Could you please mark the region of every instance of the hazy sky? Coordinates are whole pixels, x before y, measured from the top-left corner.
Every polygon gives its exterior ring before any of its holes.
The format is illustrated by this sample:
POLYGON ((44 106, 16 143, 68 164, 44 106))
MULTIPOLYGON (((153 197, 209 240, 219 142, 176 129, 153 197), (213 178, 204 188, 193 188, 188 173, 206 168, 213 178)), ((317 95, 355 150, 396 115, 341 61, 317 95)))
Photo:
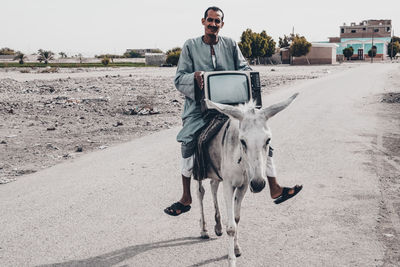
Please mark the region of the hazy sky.
POLYGON ((201 1, 185 0, 11 0, 0 0, 0 47, 8 47, 27 53, 35 52, 40 48, 57 52, 63 51, 70 55, 81 53, 85 55, 91 55, 103 53, 122 53, 128 48, 159 48, 165 51, 170 48, 182 45, 186 39, 202 35, 204 31, 200 21, 207 6, 217 5, 225 12, 225 25, 219 34, 231 37, 238 42, 242 32, 248 27, 257 32, 264 30, 278 42, 278 37, 291 33, 293 25, 296 33, 303 35, 310 41, 323 41, 332 36, 339 36, 339 26, 344 23, 359 22, 368 19, 392 19, 395 35, 400 36, 400 0, 371 1, 347 0, 326 1, 322 0, 281 0, 244 0, 240 1, 232 0, 201 1))

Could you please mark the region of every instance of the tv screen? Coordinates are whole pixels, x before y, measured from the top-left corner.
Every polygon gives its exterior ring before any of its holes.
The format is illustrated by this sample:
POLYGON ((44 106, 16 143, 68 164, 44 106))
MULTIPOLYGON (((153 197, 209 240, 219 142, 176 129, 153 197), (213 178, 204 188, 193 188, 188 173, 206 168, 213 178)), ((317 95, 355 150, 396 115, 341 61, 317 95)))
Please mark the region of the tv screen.
POLYGON ((249 93, 248 79, 247 75, 239 73, 236 74, 232 73, 228 73, 224 74, 217 74, 208 76, 208 91, 210 100, 217 103, 228 104, 236 104, 248 102, 250 98, 249 93))

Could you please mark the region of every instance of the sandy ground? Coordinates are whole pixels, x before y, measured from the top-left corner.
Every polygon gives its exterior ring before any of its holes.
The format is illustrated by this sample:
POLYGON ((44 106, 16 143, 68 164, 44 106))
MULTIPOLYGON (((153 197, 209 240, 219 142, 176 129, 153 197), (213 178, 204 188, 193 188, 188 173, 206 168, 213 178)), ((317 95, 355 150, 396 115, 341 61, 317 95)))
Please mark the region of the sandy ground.
MULTIPOLYGON (((180 116, 184 100, 181 94, 174 88, 173 79, 176 68, 102 68, 98 69, 60 69, 55 73, 45 73, 40 69, 29 69, 29 73, 20 69, 0 69, 0 184, 10 182, 22 175, 32 173, 93 150, 103 149, 117 143, 122 143, 153 132, 177 126, 181 123, 180 116)), ((292 67, 283 66, 263 67, 255 67, 260 73, 264 93, 268 93, 299 81, 316 78, 354 67, 356 63, 347 65, 292 67)))
POLYGON ((400 167, 400 73, 400 68, 396 68, 398 69, 388 73, 383 95, 378 95, 376 103, 371 103, 371 108, 375 108, 378 119, 376 135, 374 142, 376 146, 374 152, 376 161, 373 167, 379 180, 382 197, 380 204, 380 215, 377 219, 378 224, 377 228, 381 234, 380 239, 386 248, 384 262, 383 266, 400 266, 400 167))
MULTIPOLYGON (((296 199, 277 206, 272 204, 267 192, 246 195, 243 205, 239 239, 243 252, 238 261, 239 266, 399 266, 400 227, 399 160, 399 104, 397 100, 400 80, 398 64, 364 64, 360 65, 345 65, 322 71, 320 67, 311 67, 323 72, 319 79, 297 80, 287 86, 280 85, 263 96, 265 105, 278 102, 295 92, 301 93, 291 106, 270 121, 279 181, 284 184, 304 183, 304 189, 296 199)), ((199 239, 199 206, 196 198, 190 212, 176 218, 165 215, 162 210, 179 196, 179 146, 174 140, 179 126, 138 138, 91 153, 85 153, 45 169, 0 186, 0 265, 5 266, 220 266, 226 264, 226 234, 218 238, 212 233, 213 211, 208 185, 205 206, 211 239, 207 241, 199 239)), ((307 71, 303 68, 276 68, 275 72, 268 68, 260 68, 264 77, 273 77, 287 71, 292 74, 307 71)), ((220 201, 224 223, 225 211, 220 191, 220 201)), ((193 194, 197 186, 192 183, 193 194)))

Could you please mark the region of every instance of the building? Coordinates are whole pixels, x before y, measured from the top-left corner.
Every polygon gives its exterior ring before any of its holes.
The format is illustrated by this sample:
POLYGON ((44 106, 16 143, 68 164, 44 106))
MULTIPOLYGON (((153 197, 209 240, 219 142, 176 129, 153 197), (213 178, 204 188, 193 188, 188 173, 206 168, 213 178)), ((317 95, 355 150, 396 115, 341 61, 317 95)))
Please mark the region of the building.
POLYGON ((145 54, 148 53, 159 53, 163 52, 159 49, 155 48, 151 49, 127 49, 126 52, 133 52, 138 54, 142 57, 145 57, 145 54))
POLYGON ((1 62, 6 61, 13 61, 16 55, 0 55, 0 60, 1 62))
POLYGON ((353 22, 349 25, 344 24, 343 26, 340 26, 340 37, 329 37, 329 43, 334 43, 338 44, 337 51, 338 58, 343 58, 343 48, 353 47, 354 53, 352 59, 364 60, 369 58, 368 51, 372 48, 376 48, 376 58, 384 60, 387 56, 387 47, 391 40, 392 27, 391 20, 386 19, 382 20, 374 20, 365 20, 358 24, 353 22))
POLYGON ((167 57, 166 54, 160 53, 146 53, 145 56, 145 64, 149 66, 159 66, 165 63, 167 57))
MULTIPOLYGON (((310 51, 306 56, 296 57, 292 57, 291 62, 292 65, 297 65, 318 64, 336 64, 336 58, 337 44, 331 43, 312 43, 310 51)), ((283 48, 279 51, 281 51, 282 59, 282 63, 288 64, 290 59, 289 56, 289 48, 283 48)))

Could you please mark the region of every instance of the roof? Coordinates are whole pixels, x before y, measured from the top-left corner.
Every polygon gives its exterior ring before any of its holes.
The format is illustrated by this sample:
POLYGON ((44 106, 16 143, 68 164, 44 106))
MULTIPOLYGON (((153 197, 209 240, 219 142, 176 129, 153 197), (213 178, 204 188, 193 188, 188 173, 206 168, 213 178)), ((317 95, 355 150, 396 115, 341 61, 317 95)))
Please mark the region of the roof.
POLYGON ((335 48, 340 46, 334 43, 314 43, 313 41, 312 46, 313 47, 330 47, 335 48))

